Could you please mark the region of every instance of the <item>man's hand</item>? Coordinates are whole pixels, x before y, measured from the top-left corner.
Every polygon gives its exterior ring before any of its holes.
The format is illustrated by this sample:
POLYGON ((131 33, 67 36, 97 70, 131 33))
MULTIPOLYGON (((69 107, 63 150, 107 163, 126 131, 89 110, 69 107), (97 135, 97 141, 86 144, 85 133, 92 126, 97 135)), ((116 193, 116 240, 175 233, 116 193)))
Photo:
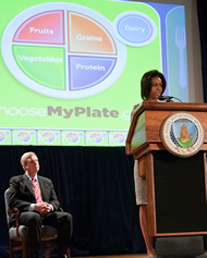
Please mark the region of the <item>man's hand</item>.
POLYGON ((38 214, 39 212, 41 216, 43 216, 50 212, 51 211, 51 207, 48 203, 44 202, 40 203, 35 204, 34 211, 38 212, 38 214))

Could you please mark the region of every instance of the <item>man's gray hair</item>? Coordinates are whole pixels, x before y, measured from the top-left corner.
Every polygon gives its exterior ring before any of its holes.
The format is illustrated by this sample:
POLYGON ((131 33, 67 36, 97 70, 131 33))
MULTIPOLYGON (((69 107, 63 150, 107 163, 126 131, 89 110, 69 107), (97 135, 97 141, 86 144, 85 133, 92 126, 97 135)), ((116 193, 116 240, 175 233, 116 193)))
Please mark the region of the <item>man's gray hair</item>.
POLYGON ((21 164, 24 165, 26 164, 27 158, 28 160, 31 156, 35 155, 37 158, 37 155, 33 152, 27 152, 23 154, 20 160, 21 164))

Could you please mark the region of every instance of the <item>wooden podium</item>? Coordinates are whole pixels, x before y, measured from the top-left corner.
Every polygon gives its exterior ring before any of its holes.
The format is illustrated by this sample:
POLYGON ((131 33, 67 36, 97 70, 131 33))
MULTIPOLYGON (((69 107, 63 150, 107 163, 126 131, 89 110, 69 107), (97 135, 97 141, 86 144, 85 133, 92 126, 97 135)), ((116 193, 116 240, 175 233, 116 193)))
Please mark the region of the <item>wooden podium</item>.
POLYGON ((206 200, 207 186, 206 164, 207 138, 207 104, 191 103, 155 102, 149 101, 143 101, 142 105, 137 108, 134 113, 126 142, 126 155, 133 155, 135 160, 138 160, 138 168, 139 176, 146 177, 147 187, 147 210, 148 216, 149 234, 154 237, 183 236, 202 235, 207 234, 207 209, 206 200), (160 133, 160 129, 163 122, 167 117, 178 112, 186 112, 192 115, 198 119, 202 125, 204 132, 204 141, 199 150, 195 155, 185 158, 174 155, 165 148, 161 140, 160 133))

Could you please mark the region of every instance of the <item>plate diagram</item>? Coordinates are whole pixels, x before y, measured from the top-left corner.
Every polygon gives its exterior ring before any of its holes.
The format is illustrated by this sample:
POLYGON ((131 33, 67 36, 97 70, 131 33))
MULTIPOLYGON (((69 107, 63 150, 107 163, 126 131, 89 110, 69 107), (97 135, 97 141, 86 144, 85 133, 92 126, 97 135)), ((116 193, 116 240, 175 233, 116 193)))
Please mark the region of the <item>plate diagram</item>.
POLYGON ((35 6, 28 9, 17 15, 8 25, 4 32, 2 39, 2 53, 4 61, 11 73, 25 86, 41 94, 57 98, 63 98, 72 99, 88 97, 99 93, 111 86, 121 75, 125 67, 127 55, 125 45, 119 41, 114 36, 112 23, 102 15, 88 8, 76 4, 60 3, 49 3, 35 6))

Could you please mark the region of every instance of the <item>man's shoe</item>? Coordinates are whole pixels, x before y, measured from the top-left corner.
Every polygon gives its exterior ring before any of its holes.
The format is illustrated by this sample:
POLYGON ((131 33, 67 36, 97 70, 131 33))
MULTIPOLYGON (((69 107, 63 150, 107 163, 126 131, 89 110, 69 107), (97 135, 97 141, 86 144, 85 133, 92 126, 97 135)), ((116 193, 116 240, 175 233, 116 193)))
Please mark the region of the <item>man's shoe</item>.
POLYGON ((28 250, 28 258, 38 258, 38 250, 28 250))
POLYGON ((69 258, 67 254, 67 249, 69 248, 58 248, 58 258, 69 258))

